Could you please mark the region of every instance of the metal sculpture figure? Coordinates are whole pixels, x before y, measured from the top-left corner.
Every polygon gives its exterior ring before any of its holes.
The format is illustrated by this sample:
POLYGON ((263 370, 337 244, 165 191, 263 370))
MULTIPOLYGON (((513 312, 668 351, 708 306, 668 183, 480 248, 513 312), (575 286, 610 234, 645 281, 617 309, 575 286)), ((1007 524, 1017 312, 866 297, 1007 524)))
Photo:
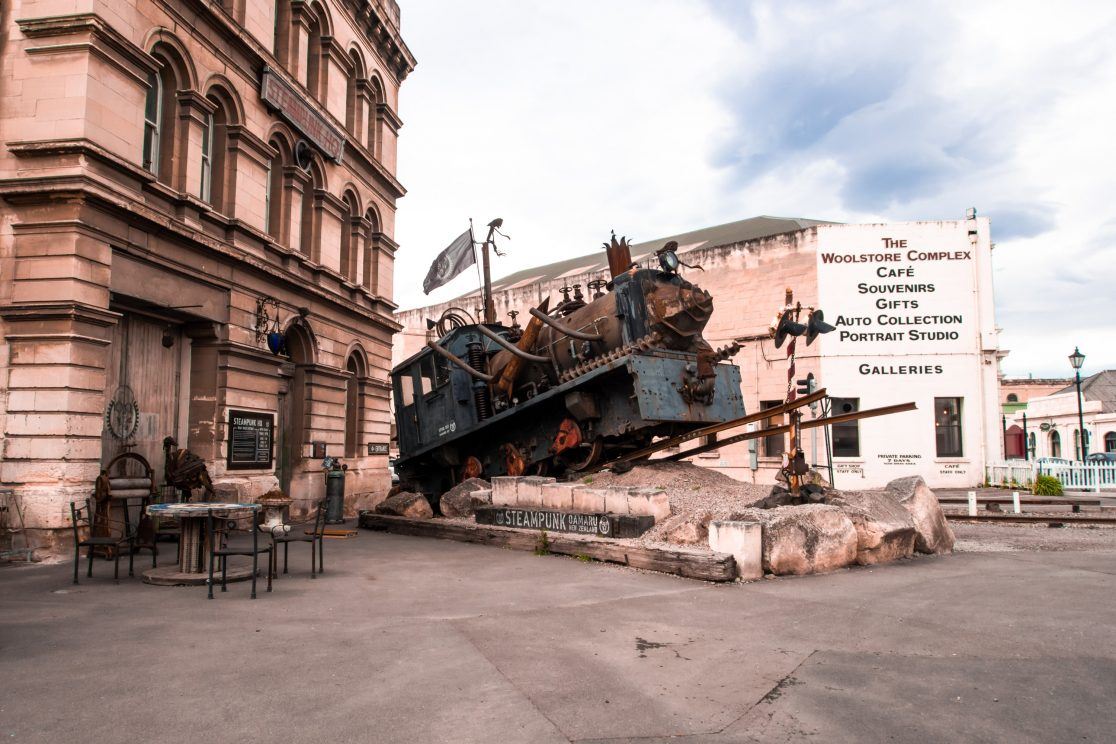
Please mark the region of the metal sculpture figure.
POLYGON ((162 441, 165 455, 165 479, 167 484, 179 489, 184 502, 190 501, 192 489, 203 488, 209 501, 216 500, 215 491, 203 459, 186 449, 179 449, 174 437, 168 436, 162 441))

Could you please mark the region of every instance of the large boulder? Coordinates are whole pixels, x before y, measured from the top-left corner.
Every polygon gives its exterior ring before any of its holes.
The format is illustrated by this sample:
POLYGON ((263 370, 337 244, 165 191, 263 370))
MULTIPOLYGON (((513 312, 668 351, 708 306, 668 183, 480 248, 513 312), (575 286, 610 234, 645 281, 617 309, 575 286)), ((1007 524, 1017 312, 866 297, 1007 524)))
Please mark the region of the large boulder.
POLYGON ((428 500, 421 494, 404 491, 389 497, 375 506, 374 511, 379 514, 404 517, 414 519, 429 519, 433 517, 433 511, 428 500))
POLYGON ((485 480, 478 478, 470 478, 457 485, 442 495, 439 504, 442 515, 448 517, 470 517, 474 515, 476 507, 491 503, 491 485, 485 480))
POLYGON ((800 575, 833 571, 848 566, 857 559, 858 532, 850 519, 839 507, 820 504, 809 504, 796 506, 782 506, 770 509, 747 509, 730 517, 734 521, 756 521, 763 524, 763 566, 765 571, 777 575, 800 575))
POLYGON ((884 563, 911 556, 915 550, 916 530, 912 517, 890 491, 832 491, 827 494, 825 502, 841 509, 850 519, 856 529, 858 540, 856 562, 861 565, 884 563))
POLYGON ((686 545, 704 544, 708 541, 709 531, 709 524, 712 519, 712 514, 706 510, 705 512, 687 512, 669 517, 662 522, 660 533, 667 542, 686 545))
POLYGON ((916 531, 915 548, 920 553, 938 554, 950 553, 954 547, 955 536, 947 521, 936 496, 921 477, 914 476, 892 480, 885 488, 911 516, 916 531))

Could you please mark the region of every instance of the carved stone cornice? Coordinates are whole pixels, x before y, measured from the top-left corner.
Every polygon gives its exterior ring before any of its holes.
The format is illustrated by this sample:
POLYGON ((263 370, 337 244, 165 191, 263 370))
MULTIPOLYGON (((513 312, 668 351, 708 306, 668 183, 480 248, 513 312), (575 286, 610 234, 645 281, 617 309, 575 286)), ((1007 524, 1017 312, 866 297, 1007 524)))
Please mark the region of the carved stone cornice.
POLYGON ((99 162, 115 170, 123 172, 131 177, 146 183, 156 181, 156 176, 149 171, 138 166, 111 152, 90 140, 85 138, 24 141, 8 142, 7 149, 17 157, 26 159, 39 158, 55 158, 62 156, 85 157, 99 162))
POLYGON ((399 130, 403 126, 403 122, 396 112, 386 103, 378 103, 376 106, 376 112, 378 117, 382 118, 397 135, 399 130))
POLYGON ((25 52, 31 56, 70 53, 76 51, 83 51, 97 56, 114 66, 142 84, 146 85, 149 75, 158 71, 159 62, 117 31, 104 19, 96 13, 77 13, 57 16, 19 19, 16 22, 24 36, 31 39, 52 39, 55 43, 26 47, 25 52))
POLYGON ((270 163, 271 159, 278 154, 277 150, 252 133, 243 125, 227 125, 226 130, 230 149, 237 150, 246 154, 259 164, 265 167, 270 163))

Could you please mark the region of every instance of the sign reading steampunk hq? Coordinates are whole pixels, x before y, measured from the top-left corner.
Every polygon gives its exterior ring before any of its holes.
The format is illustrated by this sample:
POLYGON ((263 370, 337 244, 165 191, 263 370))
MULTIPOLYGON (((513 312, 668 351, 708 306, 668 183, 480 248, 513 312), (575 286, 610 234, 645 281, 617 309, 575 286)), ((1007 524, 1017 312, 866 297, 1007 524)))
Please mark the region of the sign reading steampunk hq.
POLYGON ((402 38, 396 0, 280 0, 256 4, 119 0, 68 13, 57 4, 23 3, 22 10, 2 15, 0 65, 10 74, 0 93, 0 291, 0 484, 21 502, 32 541, 44 547, 68 534, 69 502, 89 497, 99 472, 123 451, 142 456, 162 483, 166 436, 203 459, 221 497, 248 501, 277 486, 294 497, 294 510, 308 510, 325 489, 315 447, 345 459, 347 510, 368 504, 391 487, 385 451, 389 430, 387 364, 395 323, 392 300, 395 202, 406 193, 395 176, 399 89, 416 62, 402 38))

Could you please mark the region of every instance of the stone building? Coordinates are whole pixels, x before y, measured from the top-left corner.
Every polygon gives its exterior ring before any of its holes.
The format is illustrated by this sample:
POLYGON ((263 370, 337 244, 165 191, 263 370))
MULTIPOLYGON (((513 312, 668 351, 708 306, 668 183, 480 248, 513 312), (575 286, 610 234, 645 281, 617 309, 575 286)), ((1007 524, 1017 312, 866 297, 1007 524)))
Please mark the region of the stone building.
POLYGON ((1022 444, 1026 443, 1028 459, 1057 458, 1078 461, 1085 455, 1100 453, 1116 453, 1116 370, 1105 370, 1081 379, 1081 394, 1079 399, 1076 383, 1068 380, 1062 387, 1045 395, 1031 397, 1025 410, 1019 411, 1008 417, 1008 433, 1018 432, 1019 446, 1007 454, 1009 458, 1023 458, 1022 444), (1086 452, 1082 452, 1081 427, 1084 422, 1086 452))
POLYGON ((0 458, 0 486, 16 493, 33 536, 45 544, 69 521, 68 502, 87 497, 102 466, 124 448, 145 456, 161 477, 166 435, 203 457, 222 497, 248 500, 278 484, 303 508, 324 492, 320 452, 344 457, 349 465, 346 502, 350 511, 388 488, 386 445, 389 428, 387 375, 392 334, 397 330, 392 299, 395 204, 405 191, 395 177, 399 87, 416 62, 400 36, 400 13, 395 0, 12 0, 0 16, 0 416, 4 437, 0 458), (267 348, 267 332, 285 332, 287 355, 274 355, 267 348))
MULTIPOLYGON (((820 306, 837 330, 808 346, 799 341, 795 378, 812 373, 833 399, 836 413, 914 401, 920 410, 832 427, 835 483, 842 488, 874 487, 906 475, 921 475, 934 487, 969 486, 983 481, 986 462, 1001 458, 1001 418, 997 372, 1000 358, 992 299, 990 224, 972 213, 962 220, 849 225, 802 219, 758 217, 640 243, 632 248, 633 258, 645 265, 658 264, 653 252, 669 240, 677 240, 681 259, 704 270, 681 269, 685 277, 713 294, 715 309, 704 336, 715 349, 739 337, 750 338, 732 361, 740 367, 745 406, 748 413, 780 404, 787 394, 786 347, 774 349, 768 330, 789 286, 804 306, 820 306)), ((552 308, 562 297, 560 288, 578 285, 587 295, 589 282, 608 278, 606 255, 602 251, 515 273, 493 283, 498 317, 513 309, 522 315, 550 295, 552 308)), ((772 482, 783 459, 782 435, 727 446, 693 460, 745 481, 772 482)), ((480 303, 477 291, 448 302, 396 313, 405 330, 396 336, 393 357, 397 363, 419 350, 427 339, 427 318, 437 319, 446 308, 455 305, 475 314, 480 303)), ((806 432, 805 450, 810 463, 827 463, 823 431, 806 432)), ((779 426, 781 419, 771 418, 760 426, 779 426)))

